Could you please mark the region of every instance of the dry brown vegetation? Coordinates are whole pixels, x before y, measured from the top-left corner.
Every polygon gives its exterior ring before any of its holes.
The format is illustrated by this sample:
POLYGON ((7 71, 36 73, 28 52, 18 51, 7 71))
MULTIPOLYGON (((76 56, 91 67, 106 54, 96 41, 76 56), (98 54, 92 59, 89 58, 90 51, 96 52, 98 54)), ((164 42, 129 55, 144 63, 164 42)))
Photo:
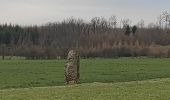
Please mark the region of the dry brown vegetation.
POLYGON ((129 20, 122 21, 122 27, 118 27, 118 23, 116 17, 112 16, 109 20, 102 17, 96 17, 91 20, 91 22, 86 22, 81 19, 72 18, 65 20, 61 22, 51 23, 45 25, 39 26, 35 26, 23 27, 16 25, 0 25, 0 45, 1 47, 0 51, 0 55, 17 56, 24 56, 30 59, 44 59, 65 58, 68 50, 73 49, 78 49, 82 57, 86 58, 91 57, 132 57, 142 56, 157 57, 170 57, 170 35, 169 24, 165 24, 163 19, 159 19, 160 24, 149 24, 148 27, 144 26, 144 22, 140 21, 137 26, 130 27, 129 20))

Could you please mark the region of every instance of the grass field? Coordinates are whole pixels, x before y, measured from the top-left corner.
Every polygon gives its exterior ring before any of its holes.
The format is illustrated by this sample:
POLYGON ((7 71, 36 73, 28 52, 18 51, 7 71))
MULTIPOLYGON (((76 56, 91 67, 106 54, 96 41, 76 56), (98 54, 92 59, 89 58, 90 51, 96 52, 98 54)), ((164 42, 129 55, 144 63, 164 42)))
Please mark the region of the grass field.
POLYGON ((118 83, 89 83, 81 84, 73 86, 64 86, 46 87, 33 88, 17 89, 10 89, 0 90, 0 100, 170 100, 170 78, 166 78, 168 79, 160 79, 145 81, 124 82, 118 83))
POLYGON ((156 99, 169 100, 170 82, 170 58, 120 58, 118 59, 85 59, 81 60, 80 75, 80 84, 75 86, 65 86, 64 77, 64 68, 65 60, 24 60, 20 59, 16 60, 3 60, 5 61, 0 60, 0 100, 53 100, 57 99, 66 100, 73 100, 77 99, 82 100, 82 99, 87 100, 87 99, 92 100, 96 97, 96 100, 106 100, 113 98, 123 100, 121 99, 127 100, 126 97, 130 100, 137 98, 144 100, 156 99), (151 80, 153 79, 158 79, 155 81, 151 80), (74 98, 67 99, 72 96, 74 98), (99 83, 93 83, 97 81, 99 83), (40 86, 42 88, 36 88, 40 86), (72 90, 75 93, 71 93, 72 90), (64 95, 65 92, 67 96, 64 95))
MULTIPOLYGON (((105 82, 103 83, 124 82, 140 80, 145 80, 159 78, 170 78, 170 59, 166 58, 159 59, 151 58, 140 58, 136 59, 130 58, 123 58, 119 59, 91 59, 81 60, 81 64, 80 73, 81 74, 80 83, 105 82)), ((16 88, 37 87, 52 86, 61 85, 65 85, 64 78, 64 65, 65 61, 63 60, 8 60, 2 61, 1 59, 0 64, 0 89, 12 88, 16 88)))

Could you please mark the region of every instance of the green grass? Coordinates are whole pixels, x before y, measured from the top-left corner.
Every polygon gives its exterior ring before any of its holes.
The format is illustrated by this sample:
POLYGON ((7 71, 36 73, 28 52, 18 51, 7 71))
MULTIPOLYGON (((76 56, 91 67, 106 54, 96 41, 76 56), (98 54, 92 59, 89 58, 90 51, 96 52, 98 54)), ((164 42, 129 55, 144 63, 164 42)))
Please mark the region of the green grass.
MULTIPOLYGON (((80 83, 89 83, 98 82, 105 83, 124 82, 133 81, 146 80, 158 78, 170 78, 170 59, 168 58, 157 59, 155 58, 121 58, 119 59, 89 59, 81 60, 80 73, 80 83)), ((4 61, 0 60, 0 89, 18 88, 39 87, 54 86, 61 85, 65 85, 64 78, 64 67, 65 61, 63 60, 6 60, 4 61)))
POLYGON ((122 82, 120 83, 88 83, 71 86, 64 86, 46 87, 33 88, 17 89, 10 89, 0 90, 0 100, 170 100, 170 78, 166 78, 168 79, 160 79, 145 81, 122 82))
MULTIPOLYGON (((22 60, 27 59, 25 57, 13 56, 5 56, 4 59, 7 60, 22 60)), ((2 56, 0 56, 0 60, 2 60, 2 56)))

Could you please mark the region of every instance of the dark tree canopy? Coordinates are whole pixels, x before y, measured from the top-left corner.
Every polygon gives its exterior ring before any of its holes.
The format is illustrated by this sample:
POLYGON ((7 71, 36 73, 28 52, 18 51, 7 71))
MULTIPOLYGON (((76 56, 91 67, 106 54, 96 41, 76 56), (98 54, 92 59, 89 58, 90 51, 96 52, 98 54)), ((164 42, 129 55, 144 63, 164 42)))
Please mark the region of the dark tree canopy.
POLYGON ((135 24, 132 28, 132 32, 134 36, 135 35, 137 30, 137 26, 135 24))
POLYGON ((125 35, 129 36, 131 32, 131 29, 129 25, 127 25, 126 27, 125 25, 126 32, 125 30, 125 35))

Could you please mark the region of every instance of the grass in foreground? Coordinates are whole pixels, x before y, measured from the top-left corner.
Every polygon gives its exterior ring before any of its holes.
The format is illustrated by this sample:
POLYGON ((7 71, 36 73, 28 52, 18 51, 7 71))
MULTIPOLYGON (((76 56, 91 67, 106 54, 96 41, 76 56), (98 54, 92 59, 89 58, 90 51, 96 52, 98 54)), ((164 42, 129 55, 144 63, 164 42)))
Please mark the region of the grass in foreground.
MULTIPOLYGON (((123 82, 145 80, 159 78, 170 78, 170 59, 168 58, 159 59, 151 58, 122 58, 118 59, 89 59, 81 60, 80 75, 80 83, 85 83, 100 82, 104 83, 123 82)), ((0 60, 0 89, 16 88, 35 87, 41 87, 50 86, 63 85, 65 84, 64 79, 64 67, 65 61, 63 60, 6 60, 4 61, 0 60)))
POLYGON ((91 83, 81 84, 73 86, 63 86, 36 88, 15 89, 10 89, 0 90, 0 100, 170 100, 170 79, 155 79, 157 80, 141 81, 126 82, 118 83, 91 83))

